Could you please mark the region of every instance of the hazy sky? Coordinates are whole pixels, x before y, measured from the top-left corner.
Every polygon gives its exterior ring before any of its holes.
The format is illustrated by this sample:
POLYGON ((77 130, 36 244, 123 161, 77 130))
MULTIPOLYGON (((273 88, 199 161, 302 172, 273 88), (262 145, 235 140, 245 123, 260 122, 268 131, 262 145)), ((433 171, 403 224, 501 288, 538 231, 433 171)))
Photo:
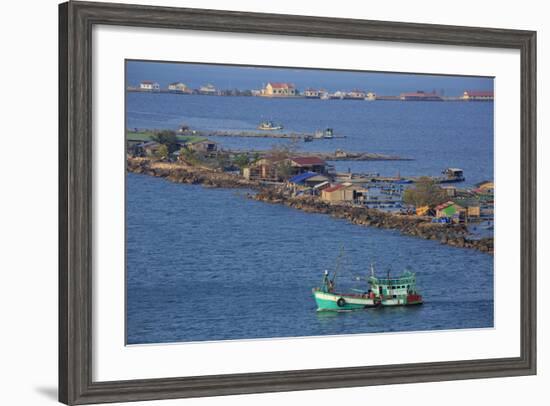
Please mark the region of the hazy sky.
POLYGON ((242 90, 247 89, 258 89, 268 82, 290 82, 295 84, 298 89, 302 90, 309 87, 316 88, 323 88, 330 91, 359 89, 367 91, 372 91, 380 95, 395 95, 400 93, 419 90, 430 91, 435 90, 449 96, 461 95, 465 90, 493 90, 493 79, 485 77, 457 76, 414 74, 340 71, 311 69, 284 68, 244 67, 231 65, 220 65, 135 61, 127 61, 127 85, 138 85, 141 80, 150 80, 158 82, 163 87, 167 87, 168 83, 180 81, 193 88, 197 88, 204 84, 211 83, 219 89, 237 88, 242 90))

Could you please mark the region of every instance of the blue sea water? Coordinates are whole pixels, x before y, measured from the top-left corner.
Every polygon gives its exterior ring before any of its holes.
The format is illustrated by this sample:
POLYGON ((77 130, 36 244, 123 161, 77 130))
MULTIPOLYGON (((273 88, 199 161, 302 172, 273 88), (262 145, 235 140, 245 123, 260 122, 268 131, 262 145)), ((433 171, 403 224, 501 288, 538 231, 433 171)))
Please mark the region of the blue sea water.
MULTIPOLYGON (((286 131, 309 132, 328 127, 334 128, 335 133, 347 137, 343 139, 321 140, 298 144, 301 151, 334 151, 338 149, 359 152, 373 152, 400 156, 413 159, 412 161, 346 162, 334 162, 338 171, 377 172, 385 176, 394 176, 398 173, 403 176, 438 176, 446 167, 457 167, 465 170, 466 186, 493 178, 493 102, 468 103, 460 102, 421 102, 332 100, 300 99, 276 99, 253 97, 214 97, 208 96, 140 93, 127 93, 127 128, 162 128, 177 129, 181 122, 199 130, 254 130, 260 121, 268 119, 283 124, 286 131)), ((213 137, 225 148, 238 149, 242 148, 266 150, 274 145, 288 143, 286 139, 213 137)))
MULTIPOLYGON (((284 337, 381 332, 493 327, 493 257, 473 250, 450 247, 439 243, 401 235, 396 231, 356 226, 345 221, 247 199, 245 191, 207 188, 180 184, 142 175, 128 174, 126 210, 127 246, 127 344, 284 337), (356 287, 352 276, 365 275, 372 261, 383 274, 390 267, 395 274, 410 266, 417 274, 418 284, 426 304, 417 307, 376 309, 342 314, 317 313, 310 289, 320 284, 324 270, 333 268, 341 244, 346 250, 344 269, 338 281, 343 290, 356 287)), ((351 151, 366 151, 403 156, 414 160, 395 162, 336 162, 337 169, 361 172, 378 172, 384 175, 438 175, 446 166, 464 168, 467 187, 485 179, 493 179, 493 103, 328 101, 297 99, 269 99, 250 97, 216 97, 162 94, 127 93, 127 128, 177 128, 182 122, 201 130, 214 129, 253 130, 261 120, 268 119, 283 123, 288 131, 310 131, 330 127, 347 138, 301 143, 300 148, 305 151, 333 151, 338 148, 351 151)), ((219 137, 222 147, 265 149, 286 140, 219 137)))
POLYGON ((127 177, 126 225, 127 229, 127 344, 302 336, 489 327, 493 326, 493 257, 476 251, 445 246, 433 241, 403 236, 395 231, 358 226, 320 214, 306 213, 280 205, 268 204, 249 199, 244 191, 206 188, 198 185, 175 184, 164 179, 129 173, 127 177), (324 269, 332 270, 341 245, 345 246, 345 256, 338 282, 343 290, 358 286, 353 277, 367 275, 369 263, 374 262, 383 275, 389 267, 398 274, 408 265, 417 273, 418 285, 426 300, 422 306, 402 308, 382 308, 350 313, 330 314, 317 312, 310 289, 320 284, 324 269))

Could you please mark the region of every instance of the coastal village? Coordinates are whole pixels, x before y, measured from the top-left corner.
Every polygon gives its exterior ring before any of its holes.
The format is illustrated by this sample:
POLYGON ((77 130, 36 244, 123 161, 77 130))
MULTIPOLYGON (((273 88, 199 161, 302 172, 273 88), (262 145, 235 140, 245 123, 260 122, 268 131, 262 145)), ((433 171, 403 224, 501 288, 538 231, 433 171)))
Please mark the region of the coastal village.
POLYGON ((298 98, 328 100, 354 100, 377 101, 461 101, 465 102, 480 101, 494 101, 494 95, 493 91, 475 90, 464 90, 462 94, 454 96, 445 96, 442 91, 433 90, 429 92, 419 90, 412 92, 405 92, 398 95, 380 95, 373 92, 359 89, 330 91, 323 89, 306 88, 301 91, 294 83, 280 82, 269 82, 258 89, 248 89, 244 90, 234 89, 220 89, 210 83, 194 88, 182 82, 171 83, 166 87, 162 87, 158 82, 146 80, 141 82, 136 86, 130 86, 126 89, 130 92, 141 92, 168 93, 184 95, 231 96, 240 96, 282 98, 298 98))
MULTIPOLYGON (((362 160, 366 161, 411 159, 406 157, 388 156, 369 152, 355 153, 337 150, 332 153, 299 152, 299 138, 291 138, 287 144, 273 147, 265 151, 235 151, 226 149, 200 132, 183 125, 176 131, 132 129, 127 131, 127 165, 129 171, 163 177, 176 182, 198 184, 213 187, 243 188, 251 191, 250 198, 271 203, 279 203, 305 211, 324 213, 349 220, 355 224, 397 229, 406 234, 439 241, 445 244, 493 253, 494 182, 490 179, 471 187, 460 187, 466 176, 461 168, 443 168, 439 176, 381 176, 377 173, 337 172, 331 162, 341 160, 362 160)), ((265 130, 266 135, 259 131, 258 136, 275 136, 273 131, 265 130)))

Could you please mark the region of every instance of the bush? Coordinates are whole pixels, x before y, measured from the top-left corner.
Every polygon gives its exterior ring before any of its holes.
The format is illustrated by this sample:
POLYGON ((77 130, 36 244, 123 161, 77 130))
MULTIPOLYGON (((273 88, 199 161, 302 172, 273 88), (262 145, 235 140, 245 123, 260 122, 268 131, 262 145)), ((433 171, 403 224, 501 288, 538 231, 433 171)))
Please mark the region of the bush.
POLYGON ((448 200, 445 193, 432 179, 425 177, 419 179, 415 186, 406 190, 403 195, 403 199, 404 203, 413 205, 417 207, 424 206, 428 206, 432 207, 448 200))

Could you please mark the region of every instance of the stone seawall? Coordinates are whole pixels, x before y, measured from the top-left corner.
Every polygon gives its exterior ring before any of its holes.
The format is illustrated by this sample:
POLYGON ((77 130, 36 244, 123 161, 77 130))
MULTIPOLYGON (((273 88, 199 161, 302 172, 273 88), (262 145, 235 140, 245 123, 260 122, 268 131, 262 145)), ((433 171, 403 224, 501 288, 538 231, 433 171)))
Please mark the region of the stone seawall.
POLYGON ((247 180, 239 176, 204 168, 176 163, 172 163, 156 161, 145 158, 127 158, 127 169, 129 172, 165 178, 176 183, 199 184, 209 187, 230 188, 245 188, 258 189, 260 185, 256 182, 247 180))
POLYGON ((288 197, 283 193, 274 189, 265 188, 252 197, 257 200, 270 203, 283 204, 290 207, 308 212, 327 214, 336 218, 345 219, 352 223, 357 225, 399 230, 403 235, 419 237, 425 239, 436 240, 444 244, 456 247, 474 249, 488 253, 493 253, 493 238, 474 239, 468 238, 468 232, 465 224, 448 224, 432 223, 431 218, 411 215, 394 214, 372 209, 341 204, 330 204, 311 197, 288 197))
POLYGON ((443 244, 457 247, 474 249, 488 253, 493 253, 493 238, 474 239, 468 238, 468 234, 465 224, 445 224, 431 223, 431 218, 417 216, 386 213, 375 209, 370 209, 342 204, 330 204, 313 197, 290 197, 282 188, 262 186, 259 182, 247 180, 239 176, 204 168, 176 163, 168 163, 142 158, 127 158, 127 171, 134 173, 165 178, 175 183, 200 184, 208 187, 231 188, 245 188, 254 190, 258 192, 249 196, 255 200, 275 204, 283 204, 289 207, 307 212, 320 213, 343 219, 357 225, 399 230, 404 235, 439 241, 443 244))

